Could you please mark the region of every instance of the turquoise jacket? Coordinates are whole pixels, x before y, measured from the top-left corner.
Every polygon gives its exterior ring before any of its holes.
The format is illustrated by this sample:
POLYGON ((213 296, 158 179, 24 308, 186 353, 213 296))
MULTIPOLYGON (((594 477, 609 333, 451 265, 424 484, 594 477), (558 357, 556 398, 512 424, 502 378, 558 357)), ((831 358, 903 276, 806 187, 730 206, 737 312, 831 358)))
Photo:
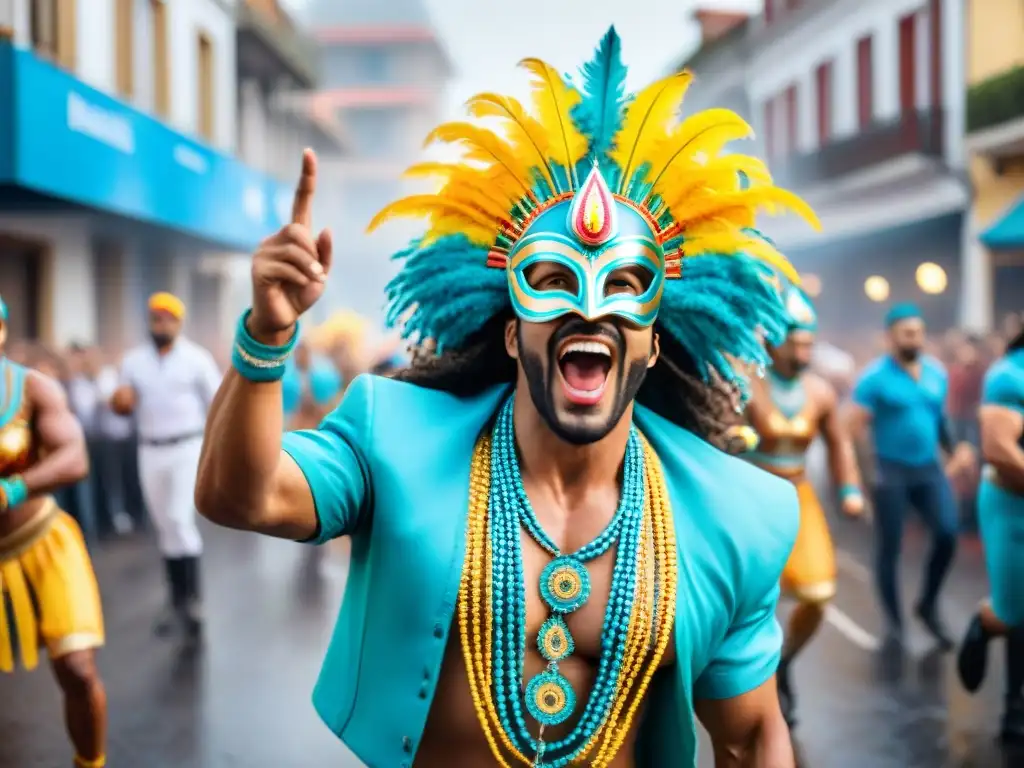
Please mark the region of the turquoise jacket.
MULTIPOLYGON (((342 609, 312 698, 326 725, 367 765, 376 768, 410 768, 423 732, 453 620, 464 557, 470 463, 475 442, 509 392, 503 386, 466 399, 383 378, 363 376, 354 381, 341 404, 318 429, 285 434, 284 449, 295 459, 310 484, 320 522, 316 544, 347 534, 352 538, 351 566, 342 609)), ((679 550, 679 596, 675 629, 678 662, 655 679, 640 740, 637 763, 642 766, 696 766, 697 742, 693 705, 695 698, 731 698, 758 687, 775 673, 783 636, 775 616, 779 577, 796 537, 799 509, 793 485, 724 453, 639 405, 634 418, 662 460, 673 507, 679 550)))

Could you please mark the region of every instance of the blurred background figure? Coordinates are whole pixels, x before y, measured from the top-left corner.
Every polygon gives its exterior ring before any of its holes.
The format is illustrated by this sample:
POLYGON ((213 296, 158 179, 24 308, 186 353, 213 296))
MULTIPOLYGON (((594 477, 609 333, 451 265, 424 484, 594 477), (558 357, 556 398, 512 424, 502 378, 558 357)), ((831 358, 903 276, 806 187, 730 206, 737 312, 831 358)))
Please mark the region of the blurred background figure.
POLYGON ((342 389, 342 380, 337 368, 331 360, 313 352, 308 340, 302 340, 296 347, 282 381, 286 419, 286 428, 290 430, 307 429, 317 426, 338 400, 342 389))
POLYGON ((180 628, 193 643, 199 638, 203 622, 200 560, 204 544, 197 525, 194 498, 195 480, 203 439, 206 415, 222 377, 211 354, 181 333, 186 313, 182 300, 166 291, 153 294, 148 301, 150 341, 129 351, 121 365, 120 380, 109 405, 119 416, 135 415, 139 429, 139 467, 142 489, 154 523, 159 551, 163 558, 168 589, 167 608, 156 624, 156 634, 164 636, 180 628))

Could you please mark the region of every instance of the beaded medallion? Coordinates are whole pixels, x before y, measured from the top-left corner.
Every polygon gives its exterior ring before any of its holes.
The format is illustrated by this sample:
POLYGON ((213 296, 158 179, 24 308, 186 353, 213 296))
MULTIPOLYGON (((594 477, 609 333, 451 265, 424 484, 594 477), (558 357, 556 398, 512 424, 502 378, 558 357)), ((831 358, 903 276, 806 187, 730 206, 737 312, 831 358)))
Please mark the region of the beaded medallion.
POLYGON ((482 436, 475 449, 470 480, 470 502, 466 557, 458 605, 460 634, 472 695, 483 731, 500 766, 516 763, 557 768, 571 764, 606 766, 619 751, 642 699, 668 645, 675 617, 677 573, 676 547, 669 502, 658 458, 634 427, 625 454, 621 501, 606 529, 595 539, 575 552, 563 554, 542 529, 525 493, 516 452, 510 398, 500 412, 492 434, 482 436), (596 676, 590 692, 582 700, 558 667, 575 652, 575 643, 565 618, 585 605, 592 591, 587 563, 615 547, 615 555, 596 676), (550 614, 537 632, 537 651, 548 662, 546 670, 525 681, 524 663, 527 652, 526 586, 520 536, 523 529, 553 558, 543 570, 537 588, 550 614), (544 729, 567 723, 574 716, 578 717, 568 732, 555 740, 544 740, 544 729))

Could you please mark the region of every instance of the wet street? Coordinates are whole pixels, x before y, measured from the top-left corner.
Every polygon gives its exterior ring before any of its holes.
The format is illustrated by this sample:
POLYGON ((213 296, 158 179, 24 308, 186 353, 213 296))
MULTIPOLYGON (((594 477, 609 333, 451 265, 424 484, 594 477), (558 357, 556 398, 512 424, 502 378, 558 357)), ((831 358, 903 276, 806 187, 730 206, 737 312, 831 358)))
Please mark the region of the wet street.
MULTIPOLYGON (((159 562, 144 537, 101 546, 95 555, 108 618, 108 645, 100 658, 108 686, 111 717, 110 768, 346 768, 360 765, 322 726, 310 705, 310 693, 341 595, 345 567, 344 552, 329 552, 324 568, 318 568, 305 547, 206 527, 209 553, 206 579, 209 615, 207 647, 199 654, 182 656, 173 643, 154 640, 149 629, 163 598, 159 562)), ((992 669, 984 691, 973 699, 957 689, 952 657, 934 654, 919 627, 913 627, 910 654, 900 661, 878 650, 879 628, 867 569, 871 531, 865 523, 838 521, 835 527, 840 553, 840 591, 826 625, 795 668, 801 718, 796 735, 803 767, 810 768, 1007 768, 1024 765, 1024 755, 1004 756, 994 742, 1002 685, 1002 647, 994 646, 992 669)), ((72 764, 63 731, 57 693, 45 669, 34 674, 0 678, 0 768, 63 768, 72 764)), ((945 616, 958 635, 985 586, 978 546, 965 541, 946 592, 945 616)), ((925 542, 911 531, 903 564, 906 605, 912 604, 925 542)), ((706 750, 701 766, 712 765, 706 750)))

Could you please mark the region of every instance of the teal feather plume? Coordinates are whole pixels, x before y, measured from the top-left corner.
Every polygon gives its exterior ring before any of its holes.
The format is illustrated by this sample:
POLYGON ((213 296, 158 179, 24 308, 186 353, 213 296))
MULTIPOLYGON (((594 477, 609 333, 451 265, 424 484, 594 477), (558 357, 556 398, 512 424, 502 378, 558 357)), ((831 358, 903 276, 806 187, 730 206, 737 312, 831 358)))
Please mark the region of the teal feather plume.
POLYGON ((603 172, 608 164, 607 153, 612 149, 615 135, 620 129, 627 100, 625 85, 627 69, 621 60, 621 41, 613 25, 601 40, 592 59, 580 68, 581 80, 579 89, 583 99, 573 110, 572 117, 579 130, 590 139, 590 161, 600 163, 603 172))

